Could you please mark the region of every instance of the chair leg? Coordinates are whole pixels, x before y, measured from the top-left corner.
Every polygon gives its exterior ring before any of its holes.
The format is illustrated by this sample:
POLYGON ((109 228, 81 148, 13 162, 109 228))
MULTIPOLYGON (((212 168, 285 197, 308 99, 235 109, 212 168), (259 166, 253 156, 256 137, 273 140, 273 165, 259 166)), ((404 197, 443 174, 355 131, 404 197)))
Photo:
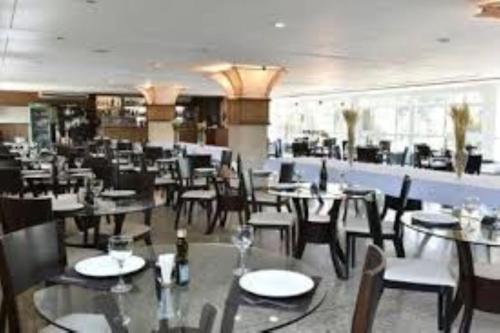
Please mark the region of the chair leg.
POLYGON ((344 207, 343 220, 344 226, 346 221, 348 211, 349 203, 349 199, 346 199, 344 203, 344 207))
POLYGON ((209 234, 211 229, 211 225, 212 207, 212 202, 208 201, 206 203, 207 224, 207 225, 206 229, 205 234, 209 234))
POLYGON ((242 225, 244 224, 242 213, 241 211, 238 211, 238 216, 239 224, 242 225))
POLYGON ((354 268, 356 265, 356 237, 352 237, 351 243, 352 241, 351 258, 351 266, 354 268))
POLYGON ((289 213, 292 213, 292 209, 289 201, 288 200, 285 204, 286 207, 289 213))
POLYGON ((443 291, 441 290, 438 294, 438 329, 439 331, 443 330, 444 322, 443 314, 444 312, 444 308, 445 308, 443 303, 444 303, 443 291))
POLYGON ((180 197, 179 200, 177 204, 177 211, 176 218, 174 226, 174 230, 176 230, 178 229, 179 219, 180 221, 180 216, 182 212, 184 204, 184 199, 183 201, 180 197))
POLYGON ((285 252, 288 257, 290 254, 290 232, 289 228, 284 228, 286 229, 281 229, 280 232, 283 232, 285 235, 285 252))
POLYGON ((191 225, 192 223, 192 217, 194 205, 195 202, 194 201, 190 201, 189 203, 188 216, 188 225, 191 225))
POLYGON ((405 252, 404 248, 403 241, 400 237, 397 237, 393 239, 393 241, 397 257, 402 258, 406 257, 405 256, 405 252))
POLYGON ((337 250, 339 245, 335 243, 332 239, 329 245, 331 258, 334 268, 337 277, 344 280, 348 278, 347 265, 344 266, 341 261, 339 254, 337 250))
POLYGON ((453 288, 449 287, 445 289, 444 296, 444 314, 443 312, 444 320, 444 332, 447 333, 451 332, 451 320, 450 322, 452 295, 453 297, 453 288))
POLYGON ((350 265, 351 258, 352 254, 351 255, 352 249, 352 236, 349 234, 347 234, 346 237, 346 261, 345 270, 347 279, 349 277, 350 265))

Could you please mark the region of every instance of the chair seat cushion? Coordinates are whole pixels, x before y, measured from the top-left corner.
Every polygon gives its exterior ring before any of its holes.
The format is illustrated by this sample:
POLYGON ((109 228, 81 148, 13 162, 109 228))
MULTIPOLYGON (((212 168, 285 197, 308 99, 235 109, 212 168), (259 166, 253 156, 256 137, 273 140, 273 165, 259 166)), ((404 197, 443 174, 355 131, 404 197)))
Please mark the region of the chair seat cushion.
POLYGON ((268 204, 272 204, 276 205, 278 201, 277 197, 266 192, 260 191, 256 191, 255 194, 255 200, 257 203, 268 204))
POLYGON ((442 261, 422 259, 400 258, 387 258, 387 266, 385 272, 384 278, 386 281, 410 283, 415 284, 438 286, 444 286, 455 287, 456 281, 449 267, 448 263, 442 261))
POLYGON ((500 279, 500 266, 498 265, 487 264, 481 263, 476 263, 474 266, 474 274, 479 277, 490 280, 494 280, 499 281, 500 279))
POLYGON ((215 191, 211 190, 190 190, 183 193, 182 196, 183 199, 197 199, 208 200, 213 199, 217 196, 216 195, 215 191))
POLYGON ((330 216, 328 215, 314 214, 310 214, 308 220, 308 222, 317 223, 330 223, 330 216))
POLYGON ((292 226, 295 222, 295 217, 292 213, 272 212, 257 212, 251 214, 248 224, 256 226, 292 226))
MULTIPOLYGON (((345 231, 349 233, 366 234, 370 234, 369 226, 367 221, 356 221, 354 222, 348 222, 345 227, 345 231)), ((394 233, 394 227, 393 223, 389 222, 384 222, 380 225, 382 226, 382 231, 383 235, 393 235, 394 233)))
POLYGON ((170 177, 157 177, 155 180, 155 185, 158 186, 172 185, 177 183, 175 179, 173 179, 170 177))
MULTIPOLYGON (((70 327, 74 329, 79 332, 106 333, 111 333, 112 331, 104 315, 98 314, 76 313, 59 318, 56 322, 60 325, 64 327, 70 327)), ((39 333, 61 333, 66 331, 51 325, 40 330, 39 333)))

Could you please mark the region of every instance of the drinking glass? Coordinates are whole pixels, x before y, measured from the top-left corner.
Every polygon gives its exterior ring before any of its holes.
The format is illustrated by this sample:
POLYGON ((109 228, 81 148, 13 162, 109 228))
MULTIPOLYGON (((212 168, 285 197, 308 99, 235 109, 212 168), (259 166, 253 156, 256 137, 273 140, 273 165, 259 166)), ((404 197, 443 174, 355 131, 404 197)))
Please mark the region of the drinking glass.
POLYGON ((83 162, 83 158, 79 157, 76 157, 74 160, 74 161, 76 168, 80 169, 82 166, 83 162))
POLYGON ((466 228, 470 231, 474 230, 473 219, 473 214, 479 210, 480 206, 480 199, 477 197, 473 196, 469 196, 464 199, 463 206, 464 210, 468 213, 466 217, 467 221, 466 228))
POLYGON ((104 185, 103 180, 101 179, 95 178, 91 178, 89 179, 90 183, 90 187, 94 195, 94 197, 98 197, 101 193, 103 191, 104 185))
POLYGON ((133 252, 132 248, 133 246, 133 241, 132 237, 120 235, 115 236, 111 236, 109 239, 109 254, 118 264, 120 271, 119 280, 117 284, 110 289, 114 293, 125 293, 130 291, 132 287, 131 285, 125 283, 123 276, 123 268, 125 263, 127 259, 131 257, 133 252))
POLYGON ((238 227, 235 233, 231 239, 233 244, 238 248, 240 256, 240 266, 233 271, 234 275, 241 276, 248 272, 248 270, 245 265, 245 260, 246 252, 253 242, 254 238, 254 231, 252 226, 248 225, 244 225, 238 227))

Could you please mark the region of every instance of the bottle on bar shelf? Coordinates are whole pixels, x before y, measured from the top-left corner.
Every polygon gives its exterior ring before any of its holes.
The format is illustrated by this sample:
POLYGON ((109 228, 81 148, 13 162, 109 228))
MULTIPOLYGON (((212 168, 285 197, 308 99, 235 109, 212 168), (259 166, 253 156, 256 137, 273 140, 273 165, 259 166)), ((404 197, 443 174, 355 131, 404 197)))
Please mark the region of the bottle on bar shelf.
POLYGON ((325 191, 327 190, 328 178, 328 174, 326 164, 326 159, 323 159, 322 162, 322 167, 321 165, 319 184, 319 190, 324 192, 325 191))
POLYGON ((177 231, 176 252, 177 250, 175 265, 176 279, 176 283, 181 286, 187 285, 190 279, 190 275, 188 257, 188 243, 186 239, 187 233, 186 229, 178 229, 177 231))

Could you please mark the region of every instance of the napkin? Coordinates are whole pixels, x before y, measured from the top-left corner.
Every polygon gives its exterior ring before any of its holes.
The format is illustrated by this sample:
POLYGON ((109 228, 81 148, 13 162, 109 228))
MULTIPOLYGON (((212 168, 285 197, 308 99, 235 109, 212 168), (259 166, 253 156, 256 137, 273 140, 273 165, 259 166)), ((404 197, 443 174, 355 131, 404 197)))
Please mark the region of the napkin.
POLYGON ((158 264, 160 268, 162 282, 167 285, 171 283, 171 279, 172 271, 174 267, 174 262, 175 256, 176 255, 167 253, 168 254, 165 254, 159 255, 158 260, 158 264))

